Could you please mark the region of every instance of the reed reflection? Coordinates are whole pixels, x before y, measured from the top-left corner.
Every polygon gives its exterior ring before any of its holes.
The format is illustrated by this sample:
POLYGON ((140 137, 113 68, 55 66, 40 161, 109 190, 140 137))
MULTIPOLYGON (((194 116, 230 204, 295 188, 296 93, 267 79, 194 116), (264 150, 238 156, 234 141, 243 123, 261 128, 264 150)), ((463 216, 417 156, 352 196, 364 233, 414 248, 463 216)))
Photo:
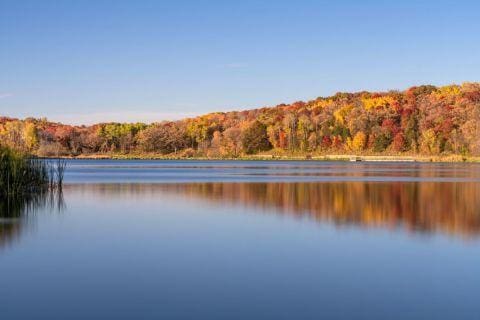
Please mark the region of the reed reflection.
POLYGON ((56 189, 58 190, 18 196, 13 195, 0 197, 0 248, 4 247, 19 239, 21 235, 25 230, 26 226, 31 225, 31 217, 41 210, 48 210, 56 212, 61 212, 66 208, 62 190, 60 189, 56 189))
POLYGON ((122 197, 123 199, 148 197, 153 198, 160 194, 179 197, 179 201, 192 200, 201 200, 215 203, 249 207, 285 215, 310 219, 321 222, 329 222, 338 225, 354 225, 366 227, 377 227, 402 230, 419 233, 439 233, 465 237, 472 237, 480 235, 480 184, 472 182, 330 182, 328 183, 198 183, 176 184, 107 184, 70 186, 69 189, 91 193, 98 197, 104 196, 109 198, 122 197))

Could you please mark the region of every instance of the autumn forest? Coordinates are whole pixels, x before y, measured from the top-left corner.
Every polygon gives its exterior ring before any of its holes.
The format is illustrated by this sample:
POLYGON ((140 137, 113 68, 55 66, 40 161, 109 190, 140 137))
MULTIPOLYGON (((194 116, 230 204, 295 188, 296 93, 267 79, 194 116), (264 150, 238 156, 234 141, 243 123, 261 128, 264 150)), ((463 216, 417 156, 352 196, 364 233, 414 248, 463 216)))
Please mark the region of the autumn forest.
POLYGON ((412 87, 404 91, 341 93, 304 102, 298 102, 244 111, 218 112, 187 119, 149 124, 139 123, 104 123, 87 126, 74 126, 51 122, 46 119, 27 118, 22 120, 5 117, 0 118, 0 141, 7 146, 43 157, 103 155, 130 155, 134 156, 151 155, 170 157, 186 157, 234 158, 257 154, 287 155, 356 154, 460 155, 471 156, 480 156, 480 83, 465 83, 461 85, 437 87, 429 85, 412 87))

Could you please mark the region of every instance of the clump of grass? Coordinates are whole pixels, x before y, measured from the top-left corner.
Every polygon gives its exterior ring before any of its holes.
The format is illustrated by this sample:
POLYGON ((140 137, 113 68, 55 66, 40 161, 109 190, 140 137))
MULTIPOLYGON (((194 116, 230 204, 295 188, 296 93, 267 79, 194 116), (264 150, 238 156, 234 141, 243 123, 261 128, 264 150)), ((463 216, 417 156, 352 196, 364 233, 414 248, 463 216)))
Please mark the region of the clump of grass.
POLYGON ((63 178, 66 166, 65 160, 59 160, 53 164, 41 159, 31 157, 26 154, 13 150, 7 147, 0 146, 0 197, 18 196, 25 195, 30 195, 38 193, 46 192, 50 189, 61 189, 63 182, 63 178))

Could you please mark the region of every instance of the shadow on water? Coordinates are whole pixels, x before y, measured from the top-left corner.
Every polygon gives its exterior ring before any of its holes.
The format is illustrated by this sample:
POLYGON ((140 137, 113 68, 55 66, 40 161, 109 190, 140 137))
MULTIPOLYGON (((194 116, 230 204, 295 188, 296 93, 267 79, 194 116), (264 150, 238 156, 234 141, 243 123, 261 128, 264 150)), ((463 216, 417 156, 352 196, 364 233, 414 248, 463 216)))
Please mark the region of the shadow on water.
POLYGON ((26 226, 30 225, 31 218, 35 216, 40 210, 45 210, 53 212, 61 212, 66 209, 62 190, 60 188, 56 190, 18 196, 13 195, 0 197, 0 249, 19 239, 26 226))
POLYGON ((480 233, 480 184, 472 182, 344 182, 248 183, 216 183, 156 184, 106 184, 76 185, 68 186, 76 191, 113 199, 119 198, 124 199, 137 197, 140 201, 145 197, 155 198, 161 195, 178 197, 179 201, 199 200, 208 202, 215 205, 240 206, 250 209, 323 223, 330 223, 340 227, 345 226, 392 229, 421 234, 431 234, 438 233, 469 238, 478 237, 480 233))

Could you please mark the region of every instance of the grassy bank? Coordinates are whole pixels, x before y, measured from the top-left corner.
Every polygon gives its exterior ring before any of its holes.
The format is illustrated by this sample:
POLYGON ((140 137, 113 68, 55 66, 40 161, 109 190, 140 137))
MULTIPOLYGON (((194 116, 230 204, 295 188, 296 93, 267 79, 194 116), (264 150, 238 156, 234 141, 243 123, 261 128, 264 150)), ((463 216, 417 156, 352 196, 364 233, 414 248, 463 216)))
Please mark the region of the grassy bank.
POLYGON ((131 153, 127 154, 117 153, 109 154, 84 154, 73 157, 67 157, 73 159, 88 159, 97 160, 104 159, 127 160, 246 160, 283 160, 328 161, 380 161, 409 162, 480 162, 480 157, 449 154, 450 155, 433 155, 403 154, 397 154, 393 155, 387 154, 322 154, 280 153, 265 153, 253 155, 244 155, 236 157, 221 157, 196 155, 187 157, 180 155, 170 154, 166 155, 155 153, 131 153))

